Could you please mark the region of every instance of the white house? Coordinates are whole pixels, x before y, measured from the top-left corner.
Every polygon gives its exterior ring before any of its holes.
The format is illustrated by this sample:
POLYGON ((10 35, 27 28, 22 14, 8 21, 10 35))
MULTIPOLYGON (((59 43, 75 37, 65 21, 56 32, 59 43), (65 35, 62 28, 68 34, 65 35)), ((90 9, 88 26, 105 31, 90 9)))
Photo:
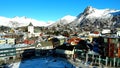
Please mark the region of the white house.
POLYGON ((30 33, 34 33, 34 27, 32 23, 30 21, 30 24, 28 26, 28 32, 30 33))
POLYGON ((109 29, 103 29, 102 32, 102 34, 106 34, 111 33, 111 30, 109 29))
POLYGON ((7 39, 7 44, 12 44, 10 45, 15 44, 15 38, 7 38, 6 41, 7 39))
POLYGON ((117 31, 117 36, 120 36, 120 31, 117 31))
POLYGON ((28 37, 30 37, 34 36, 34 27, 32 23, 30 21, 30 24, 28 26, 28 37))

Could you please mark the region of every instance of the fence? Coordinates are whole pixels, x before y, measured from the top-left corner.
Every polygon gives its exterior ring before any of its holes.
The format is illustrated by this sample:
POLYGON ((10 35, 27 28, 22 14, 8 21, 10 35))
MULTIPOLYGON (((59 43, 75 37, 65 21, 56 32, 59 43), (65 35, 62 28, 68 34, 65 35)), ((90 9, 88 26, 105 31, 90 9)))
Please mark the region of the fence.
POLYGON ((106 56, 104 57, 103 57, 100 55, 96 53, 95 53, 92 51, 87 52, 87 53, 82 50, 75 50, 75 54, 77 54, 77 58, 81 60, 82 61, 83 61, 88 64, 91 65, 95 65, 93 64, 100 66, 101 64, 105 66, 112 67, 120 67, 120 58, 118 57, 111 58, 106 56))

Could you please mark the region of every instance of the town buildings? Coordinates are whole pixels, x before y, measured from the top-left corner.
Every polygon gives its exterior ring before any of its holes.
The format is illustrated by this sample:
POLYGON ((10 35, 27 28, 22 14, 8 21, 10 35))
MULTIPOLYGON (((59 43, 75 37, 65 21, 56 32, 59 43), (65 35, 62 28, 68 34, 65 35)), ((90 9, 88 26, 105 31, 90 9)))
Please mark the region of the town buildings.
MULTIPOLYGON (((0 36, 0 60, 4 60, 5 63, 8 60, 22 59, 30 58, 36 56, 38 57, 54 53, 51 51, 54 51, 57 56, 68 57, 75 58, 73 59, 77 58, 81 60, 85 59, 84 60, 85 62, 89 62, 88 61, 86 58, 88 57, 88 60, 91 56, 95 56, 92 54, 98 51, 98 50, 95 49, 101 49, 101 52, 97 52, 99 53, 96 59, 93 59, 99 61, 105 65, 109 64, 109 62, 114 63, 114 65, 120 64, 119 60, 118 62, 120 56, 120 52, 119 43, 120 43, 119 38, 120 40, 119 34, 111 34, 113 33, 109 30, 104 29, 104 30, 100 32, 98 31, 92 31, 94 32, 89 31, 79 34, 68 34, 71 36, 65 36, 67 37, 60 35, 61 36, 52 35, 48 35, 44 33, 38 31, 38 32, 33 31, 35 30, 34 26, 30 23, 27 29, 27 32, 22 31, 22 30, 19 32, 14 30, 9 33, 1 33, 0 36), (95 45, 97 46, 91 48, 88 44, 95 45), (98 47, 97 45, 98 43, 99 45, 98 47), (106 62, 107 64, 104 63, 106 62), (95 52, 93 52, 94 50, 95 52), (96 44, 95 43, 96 41, 96 44), (99 60, 100 59, 102 60, 99 60)), ((92 60, 91 62, 93 62, 92 60)))

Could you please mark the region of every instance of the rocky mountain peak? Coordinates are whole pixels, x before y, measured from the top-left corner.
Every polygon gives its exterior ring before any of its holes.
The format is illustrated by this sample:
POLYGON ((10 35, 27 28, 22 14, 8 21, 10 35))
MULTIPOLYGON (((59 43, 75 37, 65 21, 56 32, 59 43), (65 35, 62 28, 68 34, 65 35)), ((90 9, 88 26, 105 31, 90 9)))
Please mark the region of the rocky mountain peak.
POLYGON ((93 6, 90 6, 86 7, 83 13, 85 15, 87 15, 91 13, 95 12, 95 8, 91 7, 93 6))
POLYGON ((109 28, 114 27, 115 28, 120 27, 120 10, 116 10, 110 9, 106 8, 108 9, 98 9, 91 7, 93 6, 90 6, 86 7, 84 11, 77 16, 77 19, 76 19, 71 23, 70 24, 78 26, 82 29, 84 28, 86 31, 86 29, 89 30, 101 29, 105 28, 109 28))

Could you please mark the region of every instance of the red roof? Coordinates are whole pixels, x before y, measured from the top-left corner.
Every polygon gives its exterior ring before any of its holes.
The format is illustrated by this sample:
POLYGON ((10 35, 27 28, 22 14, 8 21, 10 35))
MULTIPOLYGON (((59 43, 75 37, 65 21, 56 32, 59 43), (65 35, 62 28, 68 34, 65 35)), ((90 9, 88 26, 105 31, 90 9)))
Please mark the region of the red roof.
POLYGON ((24 40, 24 43, 27 44, 34 44, 36 42, 33 40, 24 40))
POLYGON ((81 39, 82 41, 82 39, 75 37, 70 39, 69 38, 68 43, 71 44, 72 42, 75 43, 77 45, 78 44, 81 39))

